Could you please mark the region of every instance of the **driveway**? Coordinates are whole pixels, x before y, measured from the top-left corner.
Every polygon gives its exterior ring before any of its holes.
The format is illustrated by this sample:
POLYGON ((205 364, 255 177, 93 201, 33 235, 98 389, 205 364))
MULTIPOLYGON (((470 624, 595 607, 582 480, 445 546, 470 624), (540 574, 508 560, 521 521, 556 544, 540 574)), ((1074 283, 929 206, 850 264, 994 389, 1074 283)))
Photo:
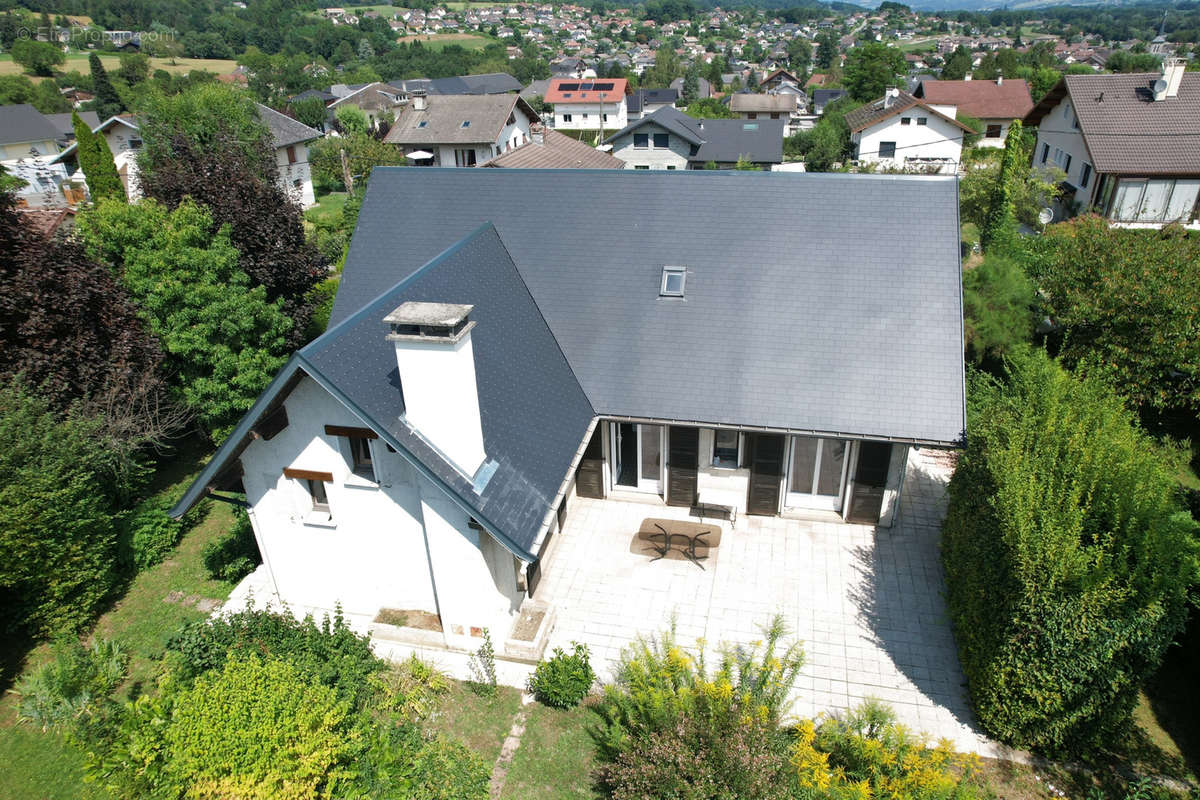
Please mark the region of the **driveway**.
POLYGON ((703 639, 710 654, 719 643, 749 643, 762 638, 759 628, 779 612, 806 650, 806 662, 793 693, 792 714, 802 717, 841 712, 872 696, 890 703, 902 723, 935 739, 948 738, 960 749, 992 755, 996 747, 977 732, 971 715, 942 594, 944 580, 938 549, 939 525, 944 515, 951 462, 944 452, 914 450, 910 452, 897 523, 892 528, 743 516, 732 533, 725 522, 722 540, 702 569, 687 561, 649 561, 650 556, 631 551, 631 538, 645 517, 684 518, 687 510, 634 502, 571 498, 568 520, 545 565, 536 600, 557 606, 558 620, 551 646, 587 643, 601 678, 607 680, 616 657, 637 635, 661 632, 674 621, 680 643, 693 648, 703 639))

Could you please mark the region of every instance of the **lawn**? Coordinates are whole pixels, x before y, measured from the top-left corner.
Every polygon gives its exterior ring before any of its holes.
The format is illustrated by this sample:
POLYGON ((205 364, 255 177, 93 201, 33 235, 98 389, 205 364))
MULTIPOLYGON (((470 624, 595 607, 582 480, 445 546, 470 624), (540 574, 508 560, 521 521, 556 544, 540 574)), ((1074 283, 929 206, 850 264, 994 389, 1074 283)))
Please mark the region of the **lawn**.
MULTIPOLYGON (((161 69, 171 73, 185 74, 193 70, 204 70, 218 74, 227 74, 237 67, 236 61, 223 59, 193 59, 185 58, 169 59, 153 57, 150 60, 150 72, 161 69)), ((59 72, 88 71, 88 53, 73 53, 67 55, 65 63, 58 68, 59 72)), ((9 54, 0 55, 0 76, 23 74, 23 68, 14 62, 9 54)), ((119 67, 119 55, 111 54, 101 54, 100 59, 106 70, 114 70, 119 67)), ((27 75, 32 81, 39 81, 43 78, 27 75)))
POLYGON ((317 198, 318 204, 304 212, 305 219, 312 223, 333 222, 340 217, 349 195, 345 192, 331 192, 317 198))
POLYGON ((520 748, 516 751, 501 797, 516 800, 535 797, 547 800, 590 800, 601 796, 594 790, 591 775, 594 768, 593 744, 587 727, 596 714, 585 705, 566 712, 535 704, 531 706, 520 748))
POLYGON ((469 50, 482 50, 497 41, 481 34, 467 33, 440 33, 431 35, 427 34, 403 36, 397 39, 398 43, 409 43, 419 41, 427 48, 434 50, 441 50, 450 45, 459 45, 469 50))
POLYGON ((452 682, 450 692, 442 701, 432 720, 433 729, 451 736, 460 738, 472 749, 481 755, 489 765, 495 762, 521 703, 521 694, 518 690, 507 687, 498 687, 495 695, 489 698, 475 693, 465 683, 452 682))

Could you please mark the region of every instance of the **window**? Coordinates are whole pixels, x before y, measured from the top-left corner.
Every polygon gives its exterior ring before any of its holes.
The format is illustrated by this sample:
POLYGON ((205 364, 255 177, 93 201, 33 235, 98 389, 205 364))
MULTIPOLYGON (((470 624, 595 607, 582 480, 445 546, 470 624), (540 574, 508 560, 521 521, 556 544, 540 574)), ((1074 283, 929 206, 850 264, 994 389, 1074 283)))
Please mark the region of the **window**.
POLYGON ((660 296, 677 297, 683 297, 684 293, 686 276, 686 271, 684 267, 674 267, 668 266, 663 268, 662 273, 662 279, 660 289, 660 296))
POLYGON ((736 469, 738 465, 738 456, 739 432, 732 430, 717 429, 714 433, 714 443, 712 465, 719 468, 730 469, 736 469))
POLYGON ((909 117, 901 117, 901 125, 904 126, 910 125, 913 119, 909 117))
POLYGON ((1193 217, 1200 192, 1200 179, 1149 179, 1131 180, 1123 178, 1119 181, 1108 216, 1113 220, 1129 222, 1187 222, 1193 217))
POLYGON ((1050 149, 1048 144, 1043 144, 1042 154, 1040 159, 1043 164, 1047 163, 1050 149))
POLYGON ((602 120, 607 123, 609 119, 609 116, 607 112, 602 114, 602 120))
POLYGON ((923 126, 927 125, 928 121, 928 117, 917 117, 917 123, 919 126, 923 126))
POLYGON ((634 168, 636 170, 649 170, 649 165, 635 165, 634 168))
POLYGON ((747 114, 747 119, 757 119, 757 113, 751 112, 747 114))
POLYGON ((420 129, 426 128, 428 124, 428 120, 423 120, 418 123, 417 127, 420 129))
POLYGON ((581 115, 583 120, 587 120, 589 116, 590 115, 586 112, 585 112, 581 115))
POLYGON ((756 131, 759 127, 757 123, 743 123, 743 131, 756 131))
POLYGON ((880 142, 879 149, 879 157, 890 159, 895 157, 896 147, 896 142, 892 141, 880 142))
POLYGON ((138 137, 131 137, 128 142, 128 147, 131 149, 137 149, 142 147, 143 141, 138 137))
POLYGON ((568 113, 563 113, 563 123, 570 123, 573 119, 572 114, 568 113))
POLYGON ((665 168, 668 170, 675 170, 678 168, 674 165, 669 165, 665 168))
POLYGON ((633 136, 635 149, 648 149, 649 145, 649 134, 641 134, 635 133, 633 136))
POLYGON ((296 163, 297 159, 295 150, 295 146, 289 145, 286 149, 287 160, 289 165, 296 163))
POLYGON ((305 482, 312 504, 312 511, 326 514, 330 514, 330 508, 324 482, 320 480, 306 479, 305 482))
POLYGON ((667 149, 669 146, 669 135, 665 133, 653 134, 653 144, 655 148, 662 149, 667 149))
POLYGON ((1081 169, 1080 188, 1087 188, 1089 184, 1092 171, 1092 166, 1086 162, 1084 162, 1081 169))
POLYGON ((1072 156, 1068 154, 1065 159, 1063 167, 1064 172, 1069 174, 1072 161, 1072 156))
POLYGON ((771 119, 776 120, 780 118, 779 114, 777 113, 771 113, 771 119))
POLYGON ((455 149, 455 165, 461 167, 466 167, 475 166, 476 162, 476 151, 473 149, 455 149))
POLYGON ((984 137, 993 139, 1002 137, 1002 124, 987 124, 984 137))
POLYGON ((370 445, 370 440, 365 437, 352 436, 348 438, 352 456, 353 470, 355 474, 372 482, 376 481, 370 445))

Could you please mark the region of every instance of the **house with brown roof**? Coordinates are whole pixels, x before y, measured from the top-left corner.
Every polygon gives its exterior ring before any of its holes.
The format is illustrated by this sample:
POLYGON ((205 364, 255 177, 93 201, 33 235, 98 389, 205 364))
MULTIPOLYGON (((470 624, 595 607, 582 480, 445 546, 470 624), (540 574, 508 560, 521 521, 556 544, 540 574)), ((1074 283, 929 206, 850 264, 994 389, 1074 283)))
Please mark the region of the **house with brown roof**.
POLYGON ((419 91, 413 93, 410 102, 400 113, 384 141, 399 146, 408 159, 418 165, 472 167, 529 142, 531 125, 540 121, 539 116, 526 101, 515 94, 473 95, 442 95, 428 96, 419 91))
POLYGON ((770 119, 784 120, 784 137, 791 135, 800 130, 800 117, 805 108, 801 103, 798 94, 784 93, 761 94, 740 92, 730 96, 729 109, 739 118, 745 120, 770 119))
POLYGON ((493 168, 562 169, 625 169, 625 163, 606 152, 597 149, 572 137, 547 128, 539 122, 531 125, 529 141, 490 159, 479 166, 493 168))
POLYGON ((974 131, 955 119, 956 109, 952 106, 934 106, 896 88, 888 88, 881 99, 852 110, 844 116, 850 128, 855 160, 889 170, 949 174, 955 173, 960 162, 963 138, 974 131))
POLYGON ((1197 228, 1197 200, 1200 193, 1200 73, 1186 72, 1182 60, 1168 59, 1160 73, 1066 75, 1025 118, 1025 124, 1039 129, 1033 159, 1035 165, 1056 165, 1066 173, 1062 211, 1067 215, 1090 208, 1119 224, 1137 227, 1155 227, 1174 222, 1197 228))
POLYGON ((546 103, 553 106, 554 127, 564 129, 583 130, 622 129, 630 122, 627 97, 631 92, 627 79, 583 80, 552 78, 544 99, 546 103))
POLYGON ((1025 117, 1034 106, 1027 82, 1023 79, 1005 79, 1001 77, 994 81, 984 80, 940 80, 928 78, 922 80, 913 94, 934 106, 955 106, 958 112, 980 120, 984 124, 983 136, 978 142, 978 146, 993 147, 1003 147, 1011 121, 1025 117))

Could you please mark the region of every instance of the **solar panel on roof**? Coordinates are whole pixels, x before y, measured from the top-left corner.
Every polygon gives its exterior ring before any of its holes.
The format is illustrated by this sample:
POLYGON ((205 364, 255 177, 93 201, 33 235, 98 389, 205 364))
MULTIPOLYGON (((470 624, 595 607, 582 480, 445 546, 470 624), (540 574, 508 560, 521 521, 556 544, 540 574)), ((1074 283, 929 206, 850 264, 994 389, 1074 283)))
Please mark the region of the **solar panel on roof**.
POLYGON ((580 89, 585 91, 593 89, 593 83, 591 82, 580 83, 580 89))
POLYGON ((602 83, 595 83, 592 88, 597 91, 608 91, 614 88, 615 84, 611 82, 606 82, 602 83))
POLYGON ((576 83, 561 83, 558 87, 560 91, 575 91, 580 89, 580 84, 576 83))

